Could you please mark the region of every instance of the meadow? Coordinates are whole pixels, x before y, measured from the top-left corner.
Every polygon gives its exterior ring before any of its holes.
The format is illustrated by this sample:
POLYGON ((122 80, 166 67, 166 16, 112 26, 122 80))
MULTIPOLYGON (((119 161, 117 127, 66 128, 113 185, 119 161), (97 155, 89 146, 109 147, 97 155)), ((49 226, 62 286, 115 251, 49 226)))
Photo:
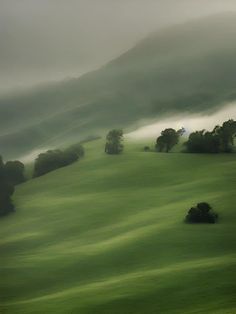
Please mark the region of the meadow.
POLYGON ((236 235, 235 231, 236 215, 236 161, 235 154, 201 155, 174 152, 168 154, 142 151, 143 143, 126 141, 124 153, 118 156, 104 155, 104 141, 98 140, 85 144, 86 156, 81 161, 38 178, 29 181, 17 187, 14 197, 17 212, 0 220, 0 250, 1 254, 0 267, 0 314, 7 314, 163 314, 192 314, 196 313, 219 314, 236 314, 236 256, 235 251, 236 235), (218 224, 207 224, 193 225, 184 223, 185 215, 190 207, 201 201, 209 202, 220 217, 218 224))

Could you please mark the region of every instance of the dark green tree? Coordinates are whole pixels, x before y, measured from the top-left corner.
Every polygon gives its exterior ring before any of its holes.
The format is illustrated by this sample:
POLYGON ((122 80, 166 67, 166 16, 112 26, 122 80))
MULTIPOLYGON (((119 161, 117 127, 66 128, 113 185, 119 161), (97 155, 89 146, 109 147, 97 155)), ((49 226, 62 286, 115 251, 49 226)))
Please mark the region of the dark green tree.
POLYGON ((188 152, 195 153, 219 153, 220 151, 220 139, 219 135, 215 132, 207 132, 204 130, 200 130, 202 131, 197 131, 190 134, 188 141, 185 144, 188 152))
POLYGON ((47 173, 62 167, 69 165, 78 160, 78 155, 73 151, 67 150, 69 151, 54 150, 50 150, 48 151, 40 154, 35 161, 34 168, 34 172, 33 177, 36 177, 41 176, 47 173))
POLYGON ((24 170, 24 164, 19 161, 9 161, 5 163, 4 169, 6 178, 9 183, 14 186, 21 183, 25 181, 24 170))
POLYGON ((220 139, 221 151, 224 152, 232 152, 234 144, 234 139, 236 136, 236 121, 235 121, 232 119, 229 120, 224 122, 222 126, 220 127, 217 126, 215 132, 219 135, 220 139))
POLYGON ((191 133, 188 140, 185 144, 188 152, 193 153, 229 153, 233 151, 234 145, 234 141, 236 134, 236 121, 231 119, 225 122, 224 122, 222 126, 216 126, 211 132, 203 130, 191 133))
POLYGON ((54 149, 56 150, 48 150, 47 152, 39 154, 35 161, 33 177, 36 177, 41 176, 47 173, 62 167, 64 167, 73 163, 84 156, 84 149, 82 145, 80 144, 74 144, 64 150, 54 149))
POLYGON ((214 223, 217 221, 218 217, 218 215, 214 212, 209 204, 205 202, 201 202, 203 203, 198 203, 196 207, 192 207, 188 212, 187 217, 186 215, 185 221, 189 223, 214 223))
POLYGON ((161 136, 158 137, 156 141, 156 145, 155 146, 157 151, 163 152, 164 151, 168 153, 179 141, 180 136, 182 136, 185 131, 183 128, 177 131, 171 128, 168 128, 161 132, 161 136))
POLYGON ((4 168, 4 164, 1 155, 0 158, 0 216, 4 216, 14 211, 14 207, 12 202, 11 197, 13 195, 14 191, 14 187, 6 180, 6 176, 4 168))
POLYGON ((123 131, 119 129, 114 129, 110 131, 109 132, 106 137, 105 152, 108 154, 120 154, 123 150, 123 143, 122 145, 123 137, 123 131))
POLYGON ((85 153, 83 146, 79 143, 75 144, 74 144, 69 147, 65 150, 65 152, 70 153, 74 153, 76 154, 78 158, 80 158, 84 157, 85 153))

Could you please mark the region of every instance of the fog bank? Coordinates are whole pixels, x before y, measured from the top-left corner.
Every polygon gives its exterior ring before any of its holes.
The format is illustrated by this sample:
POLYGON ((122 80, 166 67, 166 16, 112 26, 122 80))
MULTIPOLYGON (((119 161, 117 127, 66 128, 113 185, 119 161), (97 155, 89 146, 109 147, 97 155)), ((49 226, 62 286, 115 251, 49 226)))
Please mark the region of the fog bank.
POLYGON ((1 44, 0 55, 0 91, 20 87, 30 86, 40 82, 59 80, 69 77, 75 77, 101 66, 130 48, 140 40, 151 32, 161 28, 195 18, 215 14, 221 12, 236 10, 236 1, 232 0, 121 0, 6 0, 0 0, 0 40, 1 44))
POLYGON ((141 139, 157 137, 165 128, 172 128, 179 129, 184 127, 187 133, 188 134, 193 131, 205 129, 206 130, 212 130, 215 125, 221 124, 225 121, 231 119, 236 119, 236 102, 234 103, 228 104, 225 108, 213 114, 209 115, 194 115, 176 116, 154 123, 149 124, 145 126, 138 128, 134 131, 126 134, 126 139, 141 139))

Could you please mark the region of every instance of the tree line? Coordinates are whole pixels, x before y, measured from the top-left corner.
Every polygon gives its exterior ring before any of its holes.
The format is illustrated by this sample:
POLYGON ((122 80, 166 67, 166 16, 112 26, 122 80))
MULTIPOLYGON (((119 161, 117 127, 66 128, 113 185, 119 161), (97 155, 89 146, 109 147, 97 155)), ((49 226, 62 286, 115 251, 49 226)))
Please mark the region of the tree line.
MULTIPOLYGON (((26 181, 25 174, 25 167, 23 163, 19 161, 8 161, 4 164, 2 157, 0 155, 0 216, 5 216, 10 213, 14 212, 15 208, 11 198, 14 193, 15 186, 26 181)), ((44 153, 39 154, 34 163, 33 177, 38 177, 57 169, 71 164, 84 156, 84 150, 82 144, 74 144, 64 150, 54 149, 56 150, 50 150, 44 153)))
POLYGON ((232 119, 226 121, 220 126, 217 125, 212 131, 208 131, 202 130, 191 133, 188 140, 185 144, 187 151, 191 153, 229 153, 233 152, 234 148, 234 141, 236 134, 236 121, 232 119))
MULTIPOLYGON (((184 151, 190 153, 230 153, 234 151, 234 141, 236 134, 236 121, 232 119, 226 121, 220 126, 218 125, 211 131, 202 130, 193 132, 189 135, 188 140, 184 144, 184 151)), ((161 132, 161 136, 158 137, 156 141, 156 150, 169 152, 179 141, 180 137, 184 134, 185 130, 183 129, 176 131, 173 129, 167 129, 161 132)))
MULTIPOLYGON (((189 135, 188 140, 184 144, 184 152, 193 153, 230 153, 234 151, 234 140, 236 136, 236 122, 232 119, 227 120, 220 126, 218 125, 211 131, 202 130, 193 132, 189 135)), ((168 153, 172 150, 174 146, 178 144, 181 136, 186 132, 184 128, 177 130, 171 128, 167 128, 162 131, 160 136, 156 138, 155 147, 156 152, 164 152, 168 153)), ((109 131, 106 137, 105 150, 106 154, 119 154, 123 151, 124 147, 123 142, 123 131, 119 129, 114 129, 109 131)), ((146 152, 151 150, 149 146, 145 146, 144 149, 146 152)))
POLYGON ((34 166, 33 177, 38 177, 43 175, 54 170, 67 166, 77 161, 84 156, 84 150, 82 145, 80 144, 75 144, 64 150, 57 149, 53 150, 49 150, 44 153, 39 154, 35 161, 34 166))

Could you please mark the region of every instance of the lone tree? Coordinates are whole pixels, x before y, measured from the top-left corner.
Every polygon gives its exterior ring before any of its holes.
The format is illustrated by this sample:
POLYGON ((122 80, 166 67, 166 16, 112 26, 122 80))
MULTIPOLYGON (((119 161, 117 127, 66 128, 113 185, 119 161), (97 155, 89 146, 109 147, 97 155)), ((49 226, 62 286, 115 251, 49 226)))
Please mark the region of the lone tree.
POLYGON ((188 212, 187 217, 186 215, 185 221, 189 223, 214 223, 217 221, 218 217, 218 215, 214 212, 209 204, 205 202, 201 202, 203 203, 198 203, 196 207, 192 207, 188 212))
POLYGON ((180 136, 182 136, 183 135, 185 131, 184 128, 181 129, 177 131, 171 128, 168 128, 161 132, 161 136, 158 137, 156 141, 156 145, 155 146, 157 151, 163 152, 164 151, 168 153, 179 141, 180 136))
POLYGON ((120 154, 123 150, 123 143, 122 145, 123 137, 123 131, 119 129, 114 129, 110 131, 109 132, 106 137, 105 152, 108 154, 120 154))

